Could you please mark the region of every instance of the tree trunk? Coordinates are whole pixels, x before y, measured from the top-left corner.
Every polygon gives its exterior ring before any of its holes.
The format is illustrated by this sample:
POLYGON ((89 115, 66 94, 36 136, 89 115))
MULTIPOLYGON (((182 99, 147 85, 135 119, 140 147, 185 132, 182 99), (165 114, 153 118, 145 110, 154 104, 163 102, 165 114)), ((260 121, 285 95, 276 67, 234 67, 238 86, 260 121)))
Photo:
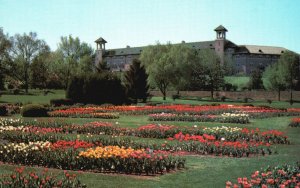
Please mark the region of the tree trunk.
POLYGON ((280 101, 280 92, 281 92, 279 88, 278 93, 278 101, 280 101))
POLYGON ((214 100, 214 95, 213 97, 214 93, 214 90, 212 88, 211 93, 211 99, 214 100))
POLYGON ((24 79, 25 83, 25 93, 28 94, 28 87, 29 89, 28 82, 28 67, 26 67, 25 70, 25 75, 24 79))
POLYGON ((166 100, 166 96, 167 95, 163 94, 163 100, 166 100))
POLYGON ((292 88, 292 86, 290 89, 290 102, 292 106, 293 100, 292 88))

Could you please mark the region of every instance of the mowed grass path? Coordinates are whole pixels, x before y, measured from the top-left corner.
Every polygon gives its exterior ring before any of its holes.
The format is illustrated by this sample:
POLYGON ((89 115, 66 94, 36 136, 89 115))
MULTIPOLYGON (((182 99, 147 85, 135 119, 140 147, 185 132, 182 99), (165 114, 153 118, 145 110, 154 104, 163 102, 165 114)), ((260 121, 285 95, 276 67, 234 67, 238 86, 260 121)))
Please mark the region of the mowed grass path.
MULTIPOLYGON (((240 127, 255 128, 257 127, 264 130, 273 129, 277 129, 286 133, 292 143, 291 145, 276 145, 278 154, 275 154, 263 157, 264 156, 245 158, 237 158, 206 156, 187 156, 186 170, 181 170, 171 174, 159 175, 152 177, 125 175, 92 173, 87 172, 79 175, 80 179, 90 187, 156 187, 209 187, 225 187, 225 182, 228 180, 234 180, 238 177, 250 176, 253 171, 260 170, 261 168, 265 168, 269 165, 275 165, 287 163, 293 163, 300 159, 300 140, 299 136, 300 132, 299 128, 287 127, 291 117, 281 117, 279 118, 275 118, 252 120, 250 124, 244 125, 237 125, 240 127)), ((121 127, 135 127, 149 123, 154 123, 148 121, 146 116, 123 116, 117 120, 109 120, 113 122, 118 122, 121 127)), ((236 124, 205 123, 166 122, 156 122, 155 123, 183 125, 197 125, 214 126, 218 125, 237 126, 236 124)), ((64 120, 76 123, 81 123, 98 120, 99 121, 106 121, 108 120, 94 119, 88 119, 68 118, 64 120)), ((10 172, 17 166, 13 165, 1 164, 0 169, 1 174, 10 172)), ((59 172, 59 170, 53 169, 52 172, 59 172)))

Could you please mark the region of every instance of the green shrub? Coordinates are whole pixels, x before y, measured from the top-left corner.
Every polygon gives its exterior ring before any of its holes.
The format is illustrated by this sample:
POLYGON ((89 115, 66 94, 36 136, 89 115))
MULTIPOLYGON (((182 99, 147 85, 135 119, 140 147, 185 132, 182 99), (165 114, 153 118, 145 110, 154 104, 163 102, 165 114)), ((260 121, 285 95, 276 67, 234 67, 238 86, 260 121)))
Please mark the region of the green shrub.
POLYGON ((173 102, 174 101, 177 99, 180 99, 181 96, 179 94, 176 94, 172 95, 173 102))
POLYGON ((59 106, 68 105, 72 105, 75 103, 70 99, 66 99, 62 98, 64 99, 51 99, 50 102, 51 106, 55 106, 55 107, 59 106))
POLYGON ((8 111, 5 105, 0 105, 0 116, 6 116, 8 113, 8 111))
POLYGON ((244 104, 241 106, 245 106, 254 107, 254 105, 252 104, 244 104))
POLYGON ((110 103, 115 105, 118 104, 122 104, 126 102, 125 88, 122 84, 120 79, 116 76, 111 73, 101 73, 103 74, 85 75, 81 76, 73 77, 67 89, 66 97, 70 99, 76 103, 95 104, 99 104, 110 103))
POLYGON ((220 98, 221 102, 226 102, 224 101, 228 98, 225 96, 223 96, 220 98))
POLYGON ((16 95, 20 94, 20 90, 18 89, 13 89, 12 91, 14 95, 16 95))
POLYGON ((21 111, 21 115, 24 117, 44 117, 48 116, 47 111, 47 109, 43 106, 39 104, 30 104, 23 106, 23 107, 21 111))

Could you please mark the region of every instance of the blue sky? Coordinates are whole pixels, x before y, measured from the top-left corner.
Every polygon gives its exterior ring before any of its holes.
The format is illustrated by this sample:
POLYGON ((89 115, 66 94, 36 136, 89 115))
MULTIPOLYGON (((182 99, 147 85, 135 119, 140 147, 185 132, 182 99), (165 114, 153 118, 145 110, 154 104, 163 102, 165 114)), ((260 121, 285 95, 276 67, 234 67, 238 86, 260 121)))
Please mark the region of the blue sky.
POLYGON ((107 48, 121 48, 127 45, 132 46, 142 46, 153 44, 157 41, 164 43, 169 41, 172 43, 177 43, 183 40, 187 42, 214 40, 215 36, 214 30, 218 25, 222 24, 228 29, 227 38, 238 45, 245 44, 276 46, 284 47, 294 51, 300 53, 300 0, 0 0, 0 26, 10 35, 32 31, 37 32, 39 38, 44 39, 50 46, 52 50, 56 49, 61 37, 71 34, 90 44, 95 47, 94 40, 101 36, 107 41, 107 48))

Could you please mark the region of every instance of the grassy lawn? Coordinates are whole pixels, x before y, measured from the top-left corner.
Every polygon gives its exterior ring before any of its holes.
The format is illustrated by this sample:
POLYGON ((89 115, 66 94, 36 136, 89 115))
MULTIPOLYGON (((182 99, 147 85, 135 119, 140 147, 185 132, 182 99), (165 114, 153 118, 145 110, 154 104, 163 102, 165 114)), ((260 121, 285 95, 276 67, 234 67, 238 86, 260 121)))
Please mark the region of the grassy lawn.
POLYGON ((167 104, 181 104, 200 105, 205 105, 205 104, 209 105, 214 103, 214 104, 218 103, 219 104, 230 104, 234 105, 235 104, 237 105, 252 104, 256 106, 263 105, 269 106, 277 108, 300 108, 300 103, 295 103, 292 105, 285 101, 274 101, 270 104, 265 101, 256 101, 245 103, 244 103, 241 101, 235 101, 229 102, 231 101, 225 102, 212 102, 208 101, 190 100, 186 100, 176 99, 175 101, 171 98, 167 97, 166 100, 163 100, 162 97, 152 97, 151 101, 156 103, 167 104))
POLYGON ((50 100, 53 99, 65 98, 65 91, 63 90, 51 90, 51 92, 46 95, 44 95, 42 91, 36 90, 29 90, 29 95, 2 95, 0 98, 0 103, 22 103, 24 104, 31 103, 50 104, 50 100))
MULTIPOLYGON (((247 87, 248 84, 250 80, 250 77, 248 76, 226 76, 225 78, 224 76, 225 82, 230 83, 233 85, 237 86, 238 88, 238 90, 242 90, 243 87, 247 87)), ((268 81, 264 78, 262 78, 264 86, 266 87, 266 83, 268 81)))
MULTIPOLYGON (((44 95, 43 96, 43 92, 38 90, 31 90, 29 91, 30 95, 4 95, 0 96, 0 103, 22 103, 24 104, 31 103, 50 104, 50 100, 52 99, 56 99, 65 98, 65 91, 63 90, 52 90, 50 94, 44 95)), ((162 100, 162 97, 152 97, 150 101, 154 103, 167 104, 185 104, 198 105, 202 105, 206 104, 209 105, 213 103, 222 103, 218 102, 206 100, 198 100, 196 99, 192 100, 188 100, 176 99, 175 101, 171 98, 167 97, 166 100, 162 100)), ((288 102, 282 101, 274 101, 270 104, 265 101, 262 101, 257 100, 253 101, 247 103, 252 104, 257 106, 260 105, 265 105, 277 108, 300 108, 300 103, 295 103, 291 106, 288 102)), ((226 102, 222 102, 224 104, 235 104, 240 105, 247 104, 240 101, 228 101, 226 102)))
POLYGON ((247 85, 250 79, 250 77, 246 76, 238 76, 240 77, 234 76, 228 76, 224 78, 225 80, 225 82, 230 83, 233 85, 237 86, 239 91, 240 90, 244 87, 247 87, 247 85))

